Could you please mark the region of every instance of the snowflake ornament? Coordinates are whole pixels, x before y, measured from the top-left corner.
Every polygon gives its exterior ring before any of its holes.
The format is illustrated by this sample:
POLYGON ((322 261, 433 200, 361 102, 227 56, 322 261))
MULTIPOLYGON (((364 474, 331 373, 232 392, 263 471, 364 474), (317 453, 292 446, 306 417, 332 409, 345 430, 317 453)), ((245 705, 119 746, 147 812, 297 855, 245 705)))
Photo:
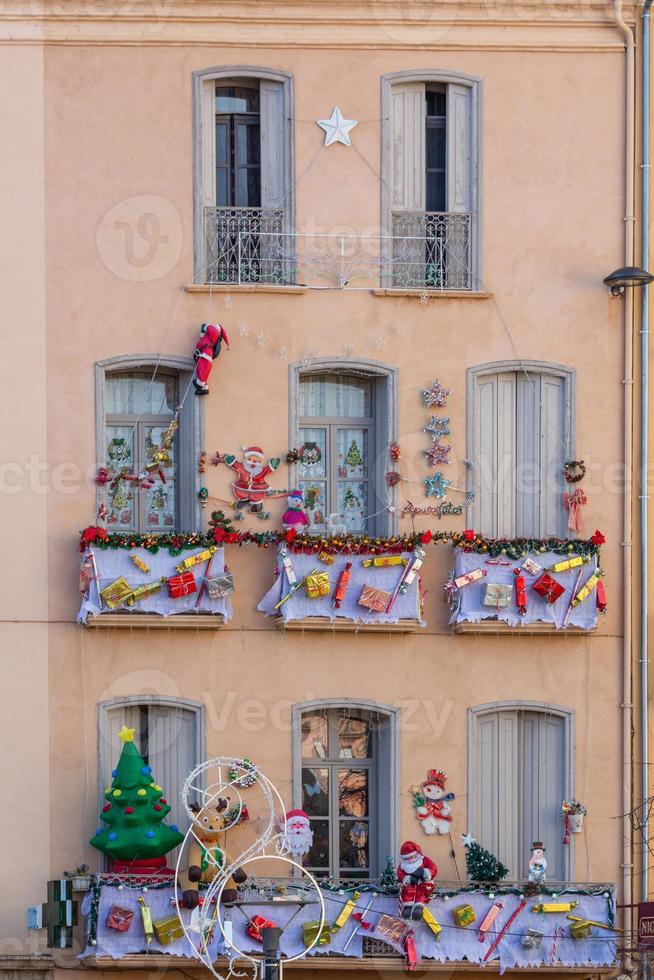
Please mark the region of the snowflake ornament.
POLYGON ((435 407, 442 408, 446 406, 448 397, 450 393, 449 389, 445 388, 436 380, 431 387, 422 391, 424 402, 426 407, 431 408, 435 407))
POLYGON ((428 450, 424 451, 428 464, 431 468, 441 465, 450 463, 449 455, 451 451, 451 445, 447 443, 442 443, 438 441, 434 441, 432 445, 428 450))
POLYGON ((425 477, 425 488, 426 496, 431 497, 436 497, 442 500, 446 497, 447 488, 451 485, 452 481, 445 479, 443 475, 439 472, 432 477, 425 477))
POLYGON ((439 417, 432 414, 429 425, 424 428, 424 431, 430 433, 435 441, 439 440, 441 436, 445 436, 450 434, 449 423, 449 417, 439 417))

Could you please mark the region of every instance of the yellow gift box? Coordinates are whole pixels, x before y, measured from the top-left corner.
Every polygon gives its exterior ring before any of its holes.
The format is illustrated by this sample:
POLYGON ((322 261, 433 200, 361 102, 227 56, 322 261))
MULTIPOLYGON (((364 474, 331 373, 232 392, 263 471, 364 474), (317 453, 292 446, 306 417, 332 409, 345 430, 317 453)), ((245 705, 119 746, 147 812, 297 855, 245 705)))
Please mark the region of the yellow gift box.
POLYGON ((308 574, 305 580, 306 593, 309 598, 320 598, 330 594, 330 584, 327 572, 319 572, 314 574, 308 574))
POLYGON ((158 942, 162 945, 168 945, 184 936, 184 930, 179 917, 175 914, 153 922, 153 931, 158 942))
POLYGON ((122 576, 100 591, 100 597, 109 609, 113 609, 121 605, 131 593, 132 589, 125 578, 122 576))
POLYGON ((569 927, 570 934, 575 940, 586 939, 592 935, 592 927, 591 923, 585 920, 577 921, 571 923, 569 927))
POLYGON ((475 922, 476 918, 472 906, 468 904, 464 904, 453 909, 452 912, 453 919, 457 926, 463 928, 475 922))

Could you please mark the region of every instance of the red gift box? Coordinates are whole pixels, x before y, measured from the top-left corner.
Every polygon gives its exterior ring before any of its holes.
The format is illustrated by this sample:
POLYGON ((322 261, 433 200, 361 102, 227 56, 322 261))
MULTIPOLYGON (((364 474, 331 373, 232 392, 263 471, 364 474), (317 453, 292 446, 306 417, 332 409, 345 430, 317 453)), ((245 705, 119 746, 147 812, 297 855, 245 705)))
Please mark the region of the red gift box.
POLYGON ((169 578, 167 583, 170 597, 175 599, 187 596, 193 593, 197 592, 197 586, 195 578, 192 572, 187 571, 175 576, 169 578))
POLYGON ((253 939, 259 942, 263 942, 263 937, 261 931, 264 928, 276 928, 275 923, 259 915, 255 915, 250 919, 250 923, 246 929, 246 934, 253 939))
POLYGON ((131 924, 134 915, 134 911, 117 906, 112 906, 107 919, 107 926, 112 929, 123 932, 127 932, 131 924))
POLYGON ((564 593, 565 588, 548 573, 543 573, 533 584, 532 588, 543 598, 545 602, 551 605, 564 593))

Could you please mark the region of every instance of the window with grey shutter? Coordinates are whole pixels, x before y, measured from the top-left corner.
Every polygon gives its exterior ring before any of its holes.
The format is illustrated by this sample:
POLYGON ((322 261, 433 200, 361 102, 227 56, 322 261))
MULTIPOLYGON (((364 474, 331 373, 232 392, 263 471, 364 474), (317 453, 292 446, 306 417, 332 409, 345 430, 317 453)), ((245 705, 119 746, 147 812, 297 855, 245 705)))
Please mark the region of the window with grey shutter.
POLYGON ((479 287, 477 230, 478 184, 479 107, 478 80, 458 81, 444 73, 431 72, 425 78, 385 79, 382 168, 383 225, 392 239, 392 248, 386 249, 389 266, 384 273, 387 285, 411 288, 466 289, 479 287))
POLYGON ((531 844, 534 840, 542 840, 547 849, 548 877, 554 881, 568 878, 567 850, 562 844, 561 802, 572 793, 570 782, 570 735, 568 718, 544 709, 538 710, 495 710, 472 712, 471 741, 469 748, 470 783, 469 814, 469 830, 482 846, 492 851, 509 869, 509 877, 514 880, 526 877, 531 844))
POLYGON ((196 191, 196 224, 202 229, 201 247, 195 269, 200 281, 238 284, 267 282, 277 284, 291 280, 293 263, 283 244, 290 228, 292 206, 291 159, 290 77, 269 78, 263 69, 259 78, 252 69, 242 77, 232 77, 221 71, 198 76, 198 99, 197 158, 200 164, 199 185, 196 191))
POLYGON ((518 370, 472 370, 471 413, 473 504, 474 525, 481 533, 491 536, 557 536, 565 534, 566 517, 562 504, 564 485, 562 470, 565 459, 570 457, 572 424, 572 372, 536 369, 526 365, 518 370))

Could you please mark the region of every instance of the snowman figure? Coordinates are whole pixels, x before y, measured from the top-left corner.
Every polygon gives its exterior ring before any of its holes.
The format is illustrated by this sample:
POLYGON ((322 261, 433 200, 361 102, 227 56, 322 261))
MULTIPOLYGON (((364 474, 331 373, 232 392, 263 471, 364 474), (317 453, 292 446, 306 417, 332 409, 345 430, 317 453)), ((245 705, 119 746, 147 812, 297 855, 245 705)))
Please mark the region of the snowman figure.
POLYGON ((423 831, 430 836, 435 834, 444 835, 450 832, 452 819, 450 801, 455 799, 454 794, 446 792, 445 786, 448 774, 441 770, 431 769, 428 774, 427 780, 414 790, 414 803, 418 818, 421 822, 423 831))
POLYGON ((545 857, 545 849, 542 842, 536 841, 532 843, 531 852, 531 856, 528 865, 528 881, 539 884, 546 882, 547 861, 545 857))
POLYGON ((284 513, 282 519, 283 526, 287 530, 291 529, 300 530, 310 522, 304 509, 303 493, 299 490, 294 490, 287 496, 287 509, 284 513))

